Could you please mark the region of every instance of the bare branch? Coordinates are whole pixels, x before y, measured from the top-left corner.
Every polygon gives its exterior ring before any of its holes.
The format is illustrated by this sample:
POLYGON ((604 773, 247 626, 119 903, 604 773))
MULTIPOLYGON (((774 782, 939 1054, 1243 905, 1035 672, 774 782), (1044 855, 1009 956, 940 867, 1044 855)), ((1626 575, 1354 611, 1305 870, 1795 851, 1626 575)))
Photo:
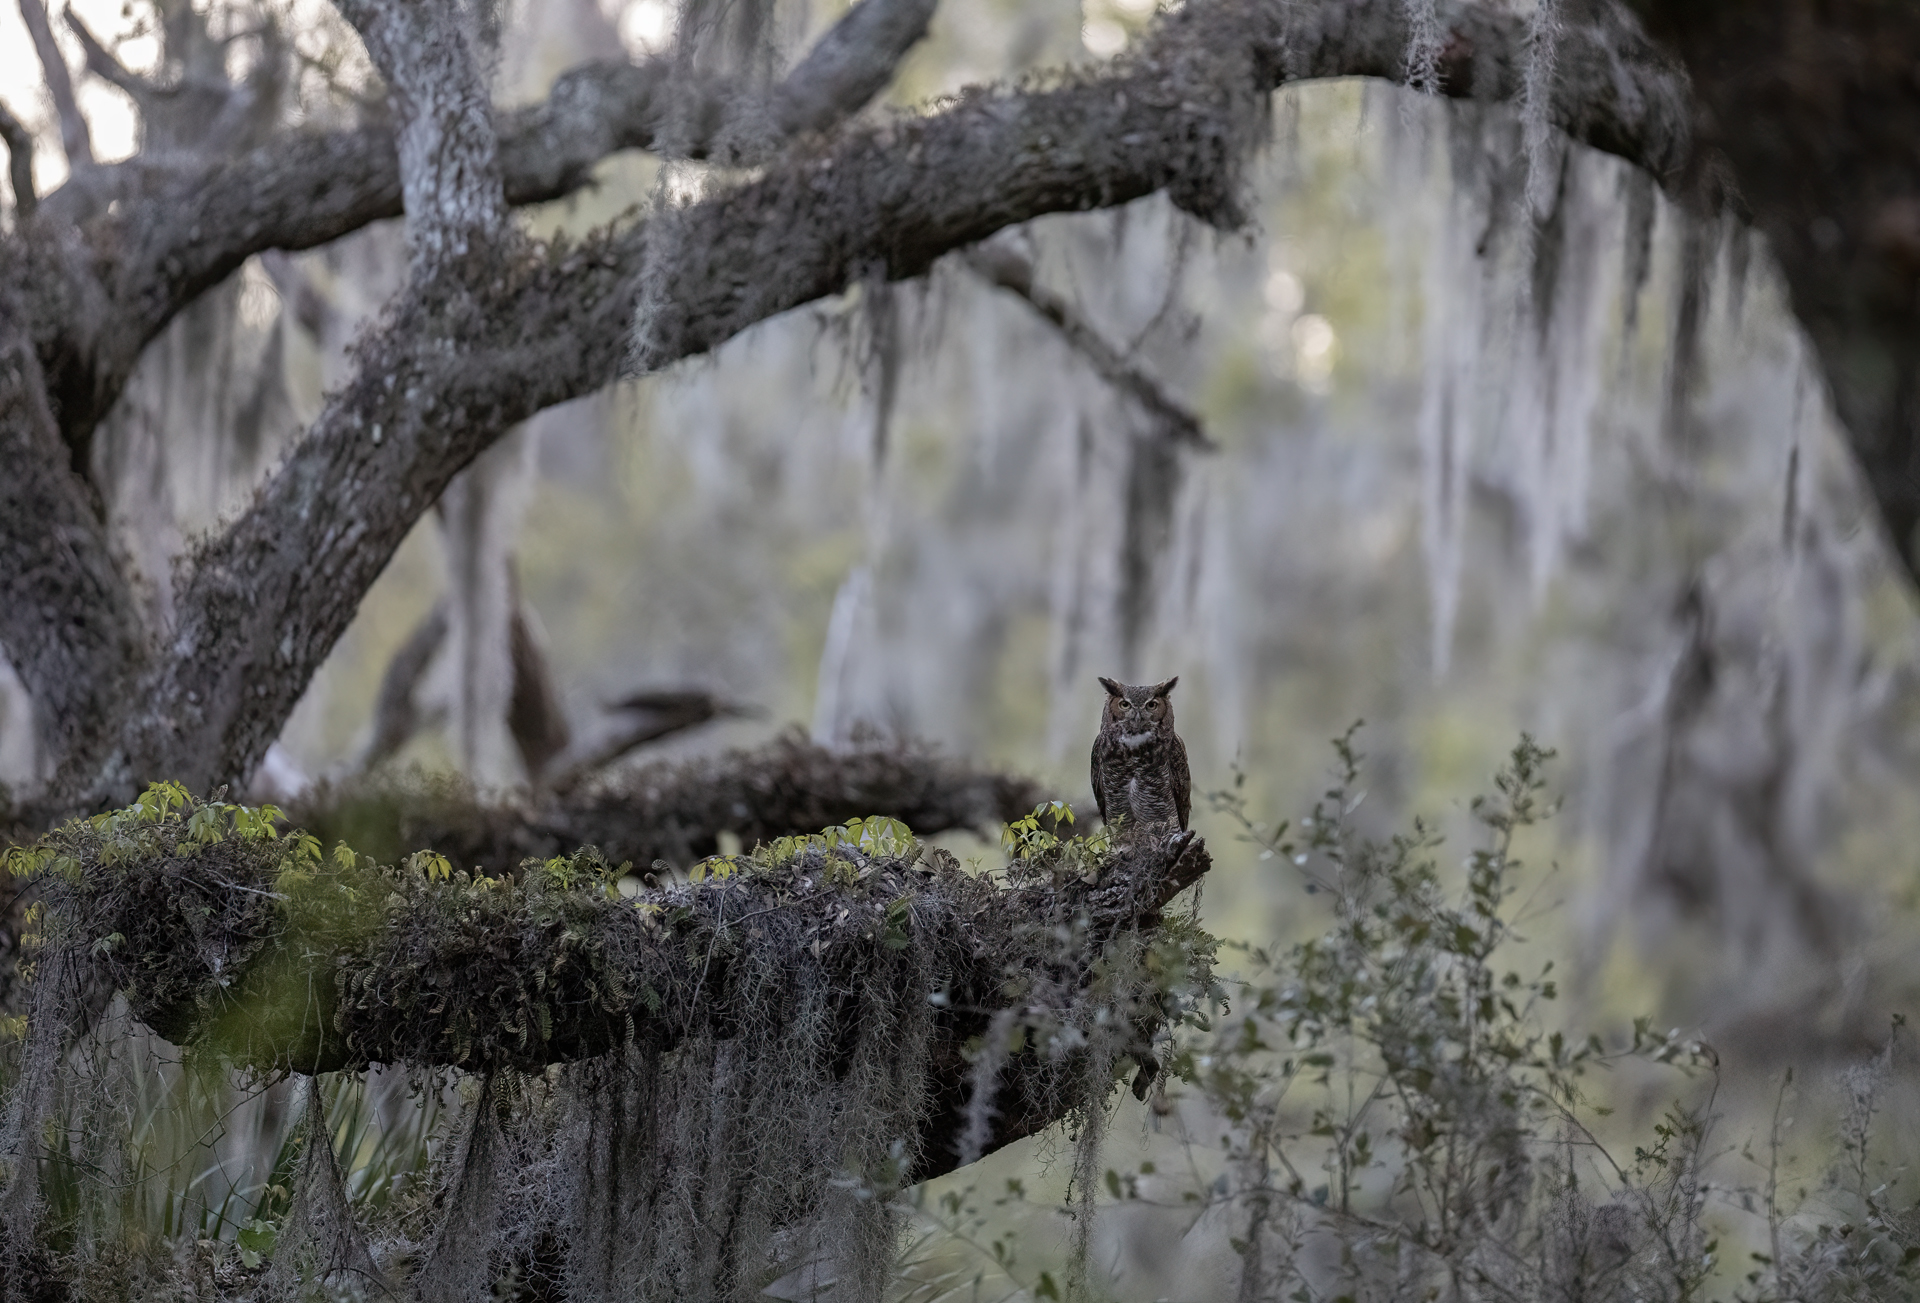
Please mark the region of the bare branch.
POLYGON ((417 274, 446 260, 495 246, 507 230, 506 207, 488 91, 472 59, 462 14, 452 0, 338 0, 338 8, 360 33, 373 60, 387 82, 399 122, 398 157, 409 242, 417 274))
POLYGON ((34 184, 32 169, 33 138, 19 119, 0 103, 0 141, 4 141, 9 153, 9 177, 14 197, 17 218, 23 222, 32 217, 37 207, 38 199, 34 184))
POLYGON ((32 40, 61 126, 63 148, 74 171, 94 163, 94 158, 88 125, 78 106, 69 70, 55 41, 43 0, 19 0, 19 8, 32 40))
POLYGON ((687 761, 659 761, 598 775, 568 791, 510 800, 480 799, 466 786, 387 775, 316 788, 304 795, 291 816, 329 844, 342 837, 375 858, 393 859, 419 848, 434 849, 461 867, 508 874, 528 858, 542 860, 592 844, 615 863, 630 861, 643 871, 658 859, 683 867, 717 851, 722 832, 736 833, 747 846, 877 813, 902 820, 922 835, 953 829, 988 829, 1026 814, 1048 794, 1034 781, 966 763, 919 744, 880 744, 835 751, 789 733, 768 745, 687 761))
POLYGON ((900 58, 924 36, 938 0, 862 0, 826 33, 774 93, 774 118, 782 134, 825 131, 865 104, 891 83, 900 58))
MULTIPOLYGON (((148 100, 162 89, 146 79, 130 71, 95 35, 73 9, 70 3, 63 7, 62 19, 82 45, 87 69, 126 93, 144 107, 148 100)), ((38 0, 26 0, 34 4, 38 0)))
POLYGON ((1031 260, 1020 250, 997 240, 969 250, 963 259, 964 265, 988 282, 1020 299, 1058 332, 1068 345, 1081 354, 1106 382, 1133 398, 1156 422, 1167 437, 1208 451, 1217 447, 1208 437, 1197 415, 1166 391, 1157 379, 1111 344, 1071 302, 1036 282, 1031 260))

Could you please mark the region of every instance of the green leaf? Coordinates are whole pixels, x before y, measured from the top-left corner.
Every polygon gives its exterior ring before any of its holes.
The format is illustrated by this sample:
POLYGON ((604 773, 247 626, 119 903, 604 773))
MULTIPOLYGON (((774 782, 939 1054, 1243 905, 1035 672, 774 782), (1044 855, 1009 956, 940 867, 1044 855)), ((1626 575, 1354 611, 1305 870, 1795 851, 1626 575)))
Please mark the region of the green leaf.
POLYGON ((243 1262, 248 1268, 258 1267, 271 1252, 277 1240, 278 1227, 272 1223, 256 1218, 242 1225, 236 1236, 236 1244, 243 1262))

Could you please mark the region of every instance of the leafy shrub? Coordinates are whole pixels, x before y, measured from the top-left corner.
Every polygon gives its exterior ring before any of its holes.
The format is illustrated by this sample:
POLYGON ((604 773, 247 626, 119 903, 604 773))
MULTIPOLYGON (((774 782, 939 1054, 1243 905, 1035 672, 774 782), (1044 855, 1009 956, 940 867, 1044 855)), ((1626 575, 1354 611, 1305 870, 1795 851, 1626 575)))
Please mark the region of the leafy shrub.
MULTIPOLYGON (((1211 1004, 1191 1005, 1162 1062, 1179 1083, 1153 1101, 1153 1121, 1184 1151, 1180 1163, 1093 1168, 1077 1152, 1063 1207, 1012 1178, 991 1192, 956 1180, 915 1198, 919 1233, 909 1242, 900 1297, 922 1303, 1023 1290, 1036 1299, 1096 1293, 1086 1270, 1022 1236, 1038 1221, 1065 1221, 1082 1244, 1094 1195, 1111 1208, 1156 1204, 1191 1228, 1227 1226, 1238 1299, 1338 1303, 1432 1300, 1541 1302, 1730 1299, 1743 1303, 1874 1303, 1913 1298, 1920 1280, 1920 1213, 1895 1201, 1900 1177, 1872 1123, 1886 1104, 1896 1045, 1842 1079, 1843 1121, 1825 1178, 1793 1200, 1781 1168, 1780 1116, 1760 1164, 1765 1183, 1742 1185, 1711 1146, 1721 1072, 1710 1046, 1639 1019, 1613 1037, 1570 1032, 1553 1017, 1561 992, 1552 961, 1523 967, 1516 921, 1531 874, 1516 852, 1516 836, 1551 817, 1544 772, 1552 754, 1524 736, 1494 780, 1494 793, 1469 806, 1480 836, 1456 877, 1440 867, 1441 839, 1425 821, 1381 842, 1355 831, 1363 765, 1351 732, 1337 741, 1334 780, 1299 827, 1262 823, 1244 797, 1245 775, 1207 799, 1267 864, 1286 868, 1327 915, 1323 931, 1293 946, 1234 946, 1238 961, 1211 1004), (1612 1117, 1597 1084, 1632 1062, 1668 1082, 1679 1101, 1642 1129, 1612 1117)), ((1048 845, 1036 820, 1008 833, 1009 848, 1048 845)))
POLYGON ((1630 1042, 1610 1050, 1600 1035, 1569 1036, 1546 1019, 1559 993, 1551 960, 1530 971, 1512 966, 1511 904, 1525 866, 1514 852, 1515 834, 1546 817, 1543 769, 1551 754, 1524 737, 1495 781, 1496 794, 1470 806, 1485 838, 1466 858, 1464 882, 1449 888, 1435 859, 1441 840, 1424 821, 1381 843, 1357 836, 1349 820, 1362 795, 1353 733, 1337 741, 1337 777, 1298 830, 1256 824, 1237 789, 1210 798, 1270 858, 1294 866, 1332 914, 1327 931, 1278 955, 1252 947, 1234 1008, 1210 1019, 1175 1063, 1222 1119, 1229 1201, 1243 1213, 1244 1233, 1236 1238, 1249 1297, 1439 1298, 1692 1297, 1713 1262, 1700 1222, 1704 1113, 1674 1109, 1630 1160, 1616 1161, 1594 1130, 1598 1112, 1581 1090, 1587 1073, 1626 1057, 1697 1066, 1709 1061, 1704 1046, 1636 1024, 1630 1042))

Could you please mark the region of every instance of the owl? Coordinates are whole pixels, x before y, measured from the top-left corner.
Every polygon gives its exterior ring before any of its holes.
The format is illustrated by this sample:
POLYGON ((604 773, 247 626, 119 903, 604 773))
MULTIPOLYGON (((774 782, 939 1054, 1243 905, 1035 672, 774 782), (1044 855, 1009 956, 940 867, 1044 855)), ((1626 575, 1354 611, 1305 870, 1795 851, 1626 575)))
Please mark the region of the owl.
POLYGON ((1092 786, 1102 818, 1110 824, 1124 815, 1127 826, 1134 829, 1187 827, 1190 809, 1190 772, 1184 743, 1176 733, 1169 697, 1178 677, 1153 686, 1128 686, 1103 677, 1099 680, 1109 694, 1102 724, 1093 746, 1091 761, 1092 786))

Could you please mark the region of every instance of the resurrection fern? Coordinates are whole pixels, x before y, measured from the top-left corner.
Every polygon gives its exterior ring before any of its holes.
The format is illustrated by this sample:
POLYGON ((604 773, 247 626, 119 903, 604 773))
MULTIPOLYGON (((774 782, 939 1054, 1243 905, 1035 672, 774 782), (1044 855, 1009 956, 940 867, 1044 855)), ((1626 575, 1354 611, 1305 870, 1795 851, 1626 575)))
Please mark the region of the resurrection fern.
POLYGON ((817 833, 785 836, 760 844, 746 855, 717 855, 698 861, 689 869, 689 880, 697 883, 709 878, 723 879, 737 872, 773 872, 787 867, 810 852, 825 855, 831 871, 854 875, 848 882, 856 881, 863 860, 916 860, 921 853, 920 843, 904 822, 883 816, 852 819, 817 833), (828 854, 840 846, 857 853, 857 859, 828 854))

